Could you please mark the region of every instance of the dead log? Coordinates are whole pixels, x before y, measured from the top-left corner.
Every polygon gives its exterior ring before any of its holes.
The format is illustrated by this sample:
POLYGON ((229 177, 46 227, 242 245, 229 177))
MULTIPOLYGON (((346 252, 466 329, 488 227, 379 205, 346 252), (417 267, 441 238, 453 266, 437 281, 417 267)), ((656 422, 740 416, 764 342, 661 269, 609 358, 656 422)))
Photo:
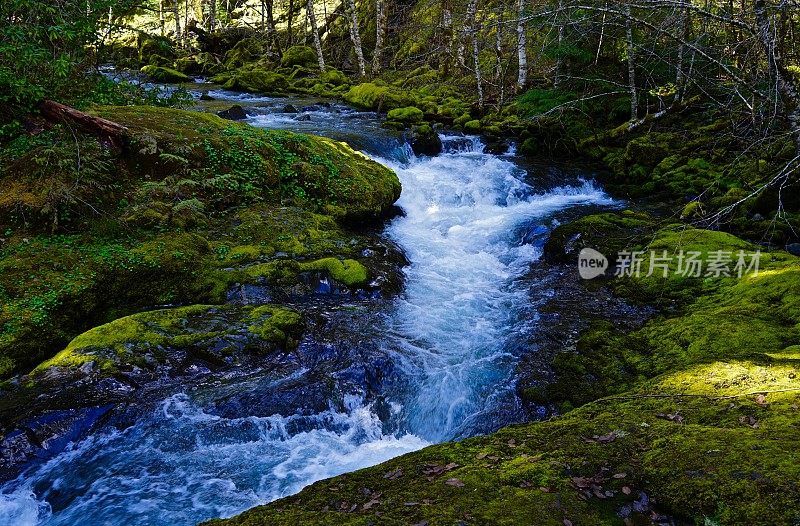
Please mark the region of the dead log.
POLYGON ((82 131, 96 136, 105 144, 117 150, 123 149, 128 128, 112 121, 98 117, 93 116, 63 104, 50 100, 46 100, 39 104, 40 112, 44 118, 53 123, 63 123, 77 128, 82 131))

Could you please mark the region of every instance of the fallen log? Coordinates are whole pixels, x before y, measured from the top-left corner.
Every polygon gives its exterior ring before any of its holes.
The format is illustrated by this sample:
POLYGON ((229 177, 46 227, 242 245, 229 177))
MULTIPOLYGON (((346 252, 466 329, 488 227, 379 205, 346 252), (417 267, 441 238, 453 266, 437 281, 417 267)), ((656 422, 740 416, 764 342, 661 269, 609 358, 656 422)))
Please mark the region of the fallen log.
POLYGON ((125 143, 125 138, 128 128, 112 121, 91 115, 60 103, 50 100, 44 100, 39 106, 39 110, 44 118, 53 123, 61 123, 73 126, 84 132, 97 136, 103 143, 117 150, 122 150, 125 143))

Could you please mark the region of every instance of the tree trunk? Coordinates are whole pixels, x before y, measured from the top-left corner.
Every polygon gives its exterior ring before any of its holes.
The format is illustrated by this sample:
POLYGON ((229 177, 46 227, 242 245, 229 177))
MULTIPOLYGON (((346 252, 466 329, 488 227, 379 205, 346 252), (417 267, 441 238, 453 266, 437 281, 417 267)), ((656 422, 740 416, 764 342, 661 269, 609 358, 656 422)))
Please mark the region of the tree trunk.
POLYGON ((453 58, 453 50, 454 38, 452 13, 448 6, 443 3, 442 10, 442 23, 445 42, 445 58, 442 64, 442 76, 445 77, 449 76, 450 72, 450 68, 453 58))
POLYGON ((159 0, 159 20, 160 34, 162 37, 165 36, 165 23, 166 23, 165 19, 164 0, 159 0))
POLYGON ((683 100, 685 88, 685 76, 683 70, 684 66, 685 46, 683 42, 688 41, 690 25, 690 14, 688 9, 684 9, 681 14, 680 22, 683 26, 683 39, 681 43, 679 43, 676 68, 676 78, 675 82, 676 86, 675 96, 673 104, 680 104, 683 100))
POLYGON ((208 16, 209 24, 209 30, 213 32, 216 28, 216 6, 217 0, 208 0, 209 2, 208 16))
POLYGON ((293 24, 294 20, 294 0, 289 0, 287 18, 287 27, 288 43, 288 47, 292 47, 294 40, 293 24))
POLYGON ((376 0, 376 41, 372 65, 372 74, 377 76, 380 71, 382 64, 382 54, 386 31, 387 9, 386 0, 376 0))
MULTIPOLYGON (((564 25, 559 22, 557 33, 557 46, 558 48, 553 84, 556 89, 560 86, 563 66, 563 62, 561 54, 562 53, 561 48, 563 42, 564 32, 564 25)), ((563 2, 559 1, 558 6, 559 12, 561 11, 563 2)))
POLYGON ((765 50, 767 60, 775 76, 777 89, 782 100, 785 116, 795 141, 796 151, 800 156, 800 90, 790 74, 786 69, 780 53, 780 48, 775 41, 773 36, 774 32, 773 23, 768 15, 765 0, 754 0, 754 6, 758 35, 765 50))
POLYGON ((626 22, 625 20, 626 36, 627 59, 628 67, 628 78, 630 97, 630 121, 635 122, 638 118, 638 98, 636 86, 635 61, 635 55, 633 37, 633 27, 630 6, 626 5, 625 8, 626 22))
POLYGON ((42 116, 49 121, 55 123, 67 123, 86 132, 96 136, 114 148, 119 150, 123 147, 125 135, 128 130, 126 127, 114 122, 87 114, 73 108, 51 100, 44 100, 39 106, 42 116))
POLYGON ((175 41, 177 46, 183 46, 182 37, 180 17, 179 6, 179 0, 173 0, 173 6, 172 4, 174 19, 175 17, 175 41))
POLYGON ((312 33, 313 33, 313 40, 320 70, 323 72, 325 71, 325 63, 321 45, 320 37, 316 19, 316 15, 314 11, 314 4, 313 0, 307 0, 306 10, 312 33))
POLYGON ((518 90, 523 90, 527 82, 527 71, 528 67, 527 62, 527 42, 523 18, 524 14, 525 0, 518 0, 517 11, 517 19, 518 17, 517 28, 518 66, 518 73, 517 86, 518 90))
POLYGON ((483 110, 484 105, 483 86, 479 60, 479 50, 477 36, 478 28, 475 20, 478 0, 470 0, 466 13, 465 28, 466 35, 468 35, 471 41, 473 59, 474 73, 477 85, 479 109, 483 110))
POLYGON ((366 77, 366 68, 360 36, 358 24, 358 18, 354 0, 346 0, 350 19, 350 34, 355 50, 359 71, 359 77, 366 77))

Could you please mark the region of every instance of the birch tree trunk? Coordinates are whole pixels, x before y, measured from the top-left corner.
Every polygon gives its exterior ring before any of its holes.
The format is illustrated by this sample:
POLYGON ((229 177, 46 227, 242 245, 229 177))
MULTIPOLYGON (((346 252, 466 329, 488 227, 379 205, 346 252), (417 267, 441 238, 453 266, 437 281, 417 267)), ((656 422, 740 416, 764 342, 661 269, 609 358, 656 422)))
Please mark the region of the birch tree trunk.
POLYGON ((386 31, 387 9, 386 0, 376 0, 376 41, 372 65, 372 74, 377 75, 380 71, 382 63, 382 54, 386 31))
POLYGON ((320 70, 323 72, 325 71, 325 63, 320 40, 319 31, 317 26, 316 15, 314 11, 314 5, 313 0, 307 0, 306 10, 312 33, 313 33, 313 40, 320 70))
POLYGON ((633 37, 633 27, 630 6, 626 4, 625 9, 626 22, 625 20, 627 57, 628 69, 628 78, 630 97, 630 121, 635 122, 638 118, 638 98, 636 86, 635 61, 635 55, 633 37))
POLYGON ((366 77, 366 68, 360 36, 358 24, 358 18, 354 0, 346 0, 350 19, 350 31, 351 39, 353 43, 357 60, 359 71, 359 77, 366 77))
POLYGON ((217 0, 209 0, 209 30, 213 32, 216 28, 216 4, 217 0))
POLYGON ((523 19, 524 14, 525 0, 518 0, 517 5, 517 40, 518 62, 518 69, 517 90, 523 90, 527 82, 527 71, 528 67, 527 62, 527 41, 525 31, 525 27, 523 19))
POLYGON ((164 1, 166 0, 159 0, 159 20, 160 34, 162 37, 165 36, 165 26, 166 20, 165 22, 164 1))
POLYGON ((471 42, 473 60, 474 72, 477 85, 479 108, 483 111, 484 101, 483 86, 479 60, 479 50, 477 38, 477 23, 475 20, 478 0, 470 0, 466 13, 465 26, 465 33, 469 38, 471 42))

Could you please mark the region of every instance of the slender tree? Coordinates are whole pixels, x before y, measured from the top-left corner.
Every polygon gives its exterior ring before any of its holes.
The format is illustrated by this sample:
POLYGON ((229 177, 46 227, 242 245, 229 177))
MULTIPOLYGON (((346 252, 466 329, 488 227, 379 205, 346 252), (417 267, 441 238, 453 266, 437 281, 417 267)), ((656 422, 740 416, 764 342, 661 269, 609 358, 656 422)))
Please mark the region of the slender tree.
POLYGON ((366 68, 360 36, 358 22, 358 17, 354 0, 346 0, 347 9, 350 20, 349 26, 350 34, 354 46, 359 72, 359 76, 363 78, 366 76, 366 68))
POLYGON ((517 43, 518 65, 518 69, 517 86, 518 90, 523 90, 527 82, 528 65, 527 62, 527 41, 524 22, 525 6, 525 0, 517 0, 517 43))
POLYGON ((313 40, 320 70, 324 72, 325 70, 325 64, 316 17, 314 10, 314 4, 313 0, 307 0, 306 11, 313 35, 313 40))
POLYGON ((375 48, 373 56, 372 69, 372 74, 376 75, 381 71, 382 56, 385 37, 386 33, 387 13, 387 5, 386 0, 376 0, 376 39, 375 48))

